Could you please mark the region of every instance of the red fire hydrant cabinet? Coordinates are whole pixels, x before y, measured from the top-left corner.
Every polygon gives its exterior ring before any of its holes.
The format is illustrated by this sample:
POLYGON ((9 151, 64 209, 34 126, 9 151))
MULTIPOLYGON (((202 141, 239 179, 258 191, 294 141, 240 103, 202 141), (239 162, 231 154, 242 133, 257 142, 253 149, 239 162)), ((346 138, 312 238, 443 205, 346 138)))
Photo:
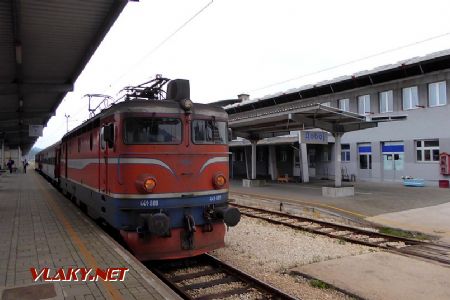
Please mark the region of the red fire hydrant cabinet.
POLYGON ((450 175, 450 154, 444 152, 440 154, 440 173, 443 175, 450 175))

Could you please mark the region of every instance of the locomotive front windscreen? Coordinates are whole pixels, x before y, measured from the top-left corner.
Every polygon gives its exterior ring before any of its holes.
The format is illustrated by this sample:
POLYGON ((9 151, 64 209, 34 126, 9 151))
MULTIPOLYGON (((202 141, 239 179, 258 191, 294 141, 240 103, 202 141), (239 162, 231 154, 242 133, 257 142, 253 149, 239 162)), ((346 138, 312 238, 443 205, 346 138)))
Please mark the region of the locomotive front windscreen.
POLYGON ((227 126, 226 122, 222 122, 213 120, 193 120, 192 126, 193 136, 193 142, 196 144, 227 144, 227 126))
POLYGON ((158 118, 139 117, 135 118, 129 118, 124 121, 124 144, 180 144, 182 139, 182 124, 180 119, 174 118, 158 118))

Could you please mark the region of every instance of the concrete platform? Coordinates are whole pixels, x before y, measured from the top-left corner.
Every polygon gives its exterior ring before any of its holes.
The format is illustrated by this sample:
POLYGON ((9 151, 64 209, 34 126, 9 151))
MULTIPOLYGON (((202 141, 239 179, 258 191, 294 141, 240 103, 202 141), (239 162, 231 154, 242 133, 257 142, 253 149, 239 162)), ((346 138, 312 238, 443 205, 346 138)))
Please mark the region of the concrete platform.
POLYGON ((450 203, 444 203, 444 204, 402 211, 393 213, 383 214, 368 218, 369 221, 391 227, 401 228, 403 229, 422 232, 427 234, 440 236, 442 241, 450 243, 450 203))
POLYGON ((180 299, 153 274, 94 223, 91 219, 82 214, 78 208, 65 198, 40 176, 31 170, 27 173, 1 174, 0 182, 0 299, 84 299, 180 299), (89 281, 43 282, 42 277, 38 282, 34 282, 30 271, 32 267, 39 269, 47 267, 51 269, 72 267, 85 268, 129 268, 124 281, 108 282, 101 280, 95 282, 89 281))
POLYGON ((444 189, 436 187, 406 187, 399 183, 389 183, 355 182, 355 195, 350 197, 331 198, 322 196, 322 186, 327 185, 329 181, 318 181, 306 184, 300 183, 279 184, 272 182, 263 187, 243 188, 237 182, 233 180, 230 191, 263 197, 270 197, 275 200, 315 207, 354 219, 366 220, 388 226, 408 230, 419 231, 440 237, 446 242, 450 243, 450 189, 444 189))
POLYGON ((381 300, 396 300, 405 299, 410 300, 421 299, 446 300, 450 299, 450 268, 394 254, 382 252, 372 253, 312 264, 300 267, 291 271, 320 279, 336 287, 347 291, 364 299, 381 300))

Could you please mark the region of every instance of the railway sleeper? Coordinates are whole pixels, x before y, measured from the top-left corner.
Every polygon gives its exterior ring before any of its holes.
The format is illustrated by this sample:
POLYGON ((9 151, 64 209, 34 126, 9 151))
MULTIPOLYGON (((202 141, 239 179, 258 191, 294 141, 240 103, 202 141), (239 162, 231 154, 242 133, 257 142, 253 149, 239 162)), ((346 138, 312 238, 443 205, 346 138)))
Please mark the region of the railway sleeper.
POLYGON ((216 274, 218 273, 217 270, 211 269, 208 268, 208 269, 193 273, 184 274, 180 275, 175 275, 177 276, 170 277, 170 280, 176 283, 200 277, 205 276, 216 274))
POLYGON ((236 295, 240 295, 253 292, 252 290, 246 287, 242 287, 244 288, 237 288, 232 290, 220 292, 214 294, 210 294, 198 297, 195 297, 196 300, 209 300, 225 298, 231 296, 236 295))
POLYGON ((212 287, 216 285, 222 284, 226 284, 234 282, 239 282, 241 281, 237 279, 234 277, 230 276, 226 276, 221 278, 208 281, 190 284, 181 286, 181 287, 184 291, 189 292, 190 290, 194 290, 199 289, 212 287))
POLYGON ((336 230, 332 228, 328 228, 324 227, 326 228, 320 228, 319 231, 325 233, 331 233, 335 231, 336 230))

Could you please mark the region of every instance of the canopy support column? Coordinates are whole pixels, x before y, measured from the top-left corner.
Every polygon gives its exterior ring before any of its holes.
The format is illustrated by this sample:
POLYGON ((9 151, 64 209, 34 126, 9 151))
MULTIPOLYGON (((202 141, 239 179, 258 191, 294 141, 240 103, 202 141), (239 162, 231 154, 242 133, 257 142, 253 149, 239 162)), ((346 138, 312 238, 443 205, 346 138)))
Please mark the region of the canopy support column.
POLYGON ((257 141, 253 140, 251 142, 251 178, 252 180, 256 179, 256 147, 257 141))
POLYGON ((341 187, 342 185, 341 163, 341 139, 343 135, 343 133, 333 133, 333 135, 335 139, 335 147, 334 151, 335 159, 335 187, 341 187))

